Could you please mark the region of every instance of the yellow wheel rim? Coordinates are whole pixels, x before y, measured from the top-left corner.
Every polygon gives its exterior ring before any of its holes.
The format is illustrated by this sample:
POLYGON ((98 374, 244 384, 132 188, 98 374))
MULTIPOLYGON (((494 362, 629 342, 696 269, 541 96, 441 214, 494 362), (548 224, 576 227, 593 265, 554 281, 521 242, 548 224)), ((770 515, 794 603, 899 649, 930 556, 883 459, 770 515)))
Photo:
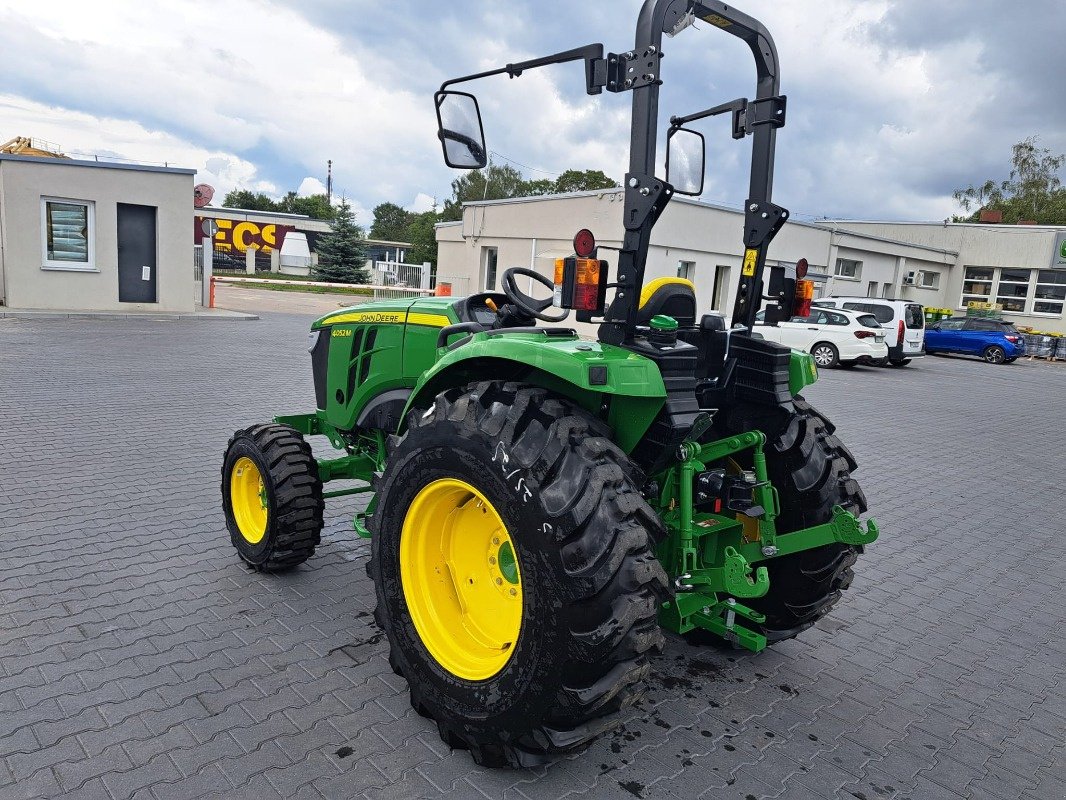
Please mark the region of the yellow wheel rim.
POLYGON ((262 475, 257 465, 249 457, 240 457, 234 464, 231 471, 230 490, 231 506, 238 529, 244 539, 253 544, 259 543, 265 535, 268 515, 267 508, 267 494, 262 475))
POLYGON ((402 587, 413 624, 426 649, 443 668, 459 678, 474 681, 485 680, 499 673, 509 660, 520 634, 523 604, 521 577, 515 547, 497 511, 481 492, 462 480, 440 479, 425 486, 414 499, 405 517, 400 542, 400 567, 402 587))

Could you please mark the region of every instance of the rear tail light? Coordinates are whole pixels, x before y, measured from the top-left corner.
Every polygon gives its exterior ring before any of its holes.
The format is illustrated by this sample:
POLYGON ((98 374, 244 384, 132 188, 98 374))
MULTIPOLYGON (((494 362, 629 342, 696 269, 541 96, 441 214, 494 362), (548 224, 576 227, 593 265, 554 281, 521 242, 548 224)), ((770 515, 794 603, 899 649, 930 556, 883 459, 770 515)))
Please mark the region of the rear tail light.
POLYGON ((1020 337, 1012 335, 1008 335, 1005 337, 1007 341, 1014 343, 1016 343, 1020 341, 1020 337))
POLYGON ((606 285, 607 265, 605 261, 588 258, 574 258, 556 259, 554 281, 555 287, 553 304, 561 308, 570 308, 586 314, 601 314, 604 308, 606 285))
POLYGON ((793 315, 804 317, 811 315, 811 305, 814 293, 814 282, 810 280, 801 279, 796 281, 795 303, 793 309, 793 315))
POLYGON ((905 328, 904 321, 901 319, 898 324, 898 343, 902 345, 905 339, 905 328))
POLYGON ((859 339, 864 339, 874 337, 878 334, 872 331, 860 330, 854 332, 855 337, 859 339))

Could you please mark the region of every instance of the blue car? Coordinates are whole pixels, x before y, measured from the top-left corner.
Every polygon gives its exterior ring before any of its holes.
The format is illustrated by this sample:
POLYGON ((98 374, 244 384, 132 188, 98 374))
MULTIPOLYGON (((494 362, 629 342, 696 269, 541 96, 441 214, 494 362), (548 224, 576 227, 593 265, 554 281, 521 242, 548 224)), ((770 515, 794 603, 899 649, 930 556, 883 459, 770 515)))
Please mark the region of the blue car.
POLYGON ((925 340, 926 352, 930 354, 940 352, 981 356, 987 363, 998 364, 1011 363, 1024 354, 1025 348, 1023 337, 1013 324, 992 319, 970 318, 949 318, 926 327, 925 340))

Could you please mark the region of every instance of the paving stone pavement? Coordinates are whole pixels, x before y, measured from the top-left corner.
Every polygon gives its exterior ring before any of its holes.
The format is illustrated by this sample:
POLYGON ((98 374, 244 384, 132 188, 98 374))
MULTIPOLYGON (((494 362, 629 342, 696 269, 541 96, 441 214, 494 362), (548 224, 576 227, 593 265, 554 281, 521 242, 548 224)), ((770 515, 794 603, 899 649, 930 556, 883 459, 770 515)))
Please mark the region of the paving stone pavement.
POLYGON ((371 621, 372 589, 363 568, 370 547, 350 532, 353 500, 329 501, 323 545, 312 561, 288 575, 258 575, 241 566, 225 535, 218 491, 220 459, 232 429, 313 406, 305 317, 265 313, 263 321, 231 327, 168 322, 0 319, 0 798, 176 798, 603 797, 770 798, 1060 798, 1066 795, 1066 636, 1063 480, 1065 366, 1033 362, 1000 367, 960 358, 928 358, 902 370, 828 371, 807 396, 832 417, 862 465, 858 474, 884 533, 860 562, 855 583, 833 615, 802 636, 756 656, 672 640, 655 664, 648 699, 618 729, 581 755, 535 771, 485 771, 441 743, 433 726, 410 709, 404 683, 389 671, 384 640, 371 621))

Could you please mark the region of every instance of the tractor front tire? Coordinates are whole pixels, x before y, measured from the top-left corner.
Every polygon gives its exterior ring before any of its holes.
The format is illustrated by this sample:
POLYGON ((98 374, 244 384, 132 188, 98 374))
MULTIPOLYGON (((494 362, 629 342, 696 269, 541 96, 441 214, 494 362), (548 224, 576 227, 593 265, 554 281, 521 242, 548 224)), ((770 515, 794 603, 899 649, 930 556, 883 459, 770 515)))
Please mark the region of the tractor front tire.
POLYGON ((652 549, 665 530, 638 490, 640 472, 608 437, 609 429, 581 409, 541 389, 511 383, 487 382, 439 394, 430 409, 411 412, 403 438, 393 441, 370 526, 373 533, 370 572, 376 583, 376 619, 389 639, 391 667, 408 682, 412 707, 435 722, 443 741, 453 748, 467 749, 482 766, 534 766, 562 753, 580 751, 596 736, 617 724, 617 714, 642 696, 651 655, 663 647, 656 609, 667 596, 667 578, 652 549))
POLYGON ((232 543, 243 560, 257 570, 280 571, 299 565, 311 557, 320 541, 324 505, 321 482, 311 449, 301 434, 288 425, 264 424, 237 431, 230 440, 223 463, 221 486, 224 512, 232 543))
MULTIPOLYGON (((723 410, 715 417, 714 435, 720 438, 759 429, 768 437, 765 451, 769 478, 777 490, 782 510, 776 522, 779 535, 829 522, 836 504, 857 515, 867 511, 865 495, 851 474, 858 465, 850 452, 835 435, 835 425, 797 394, 792 403, 778 406, 745 405, 723 410)), ((795 637, 831 610, 854 579, 852 569, 862 548, 841 544, 832 544, 761 562, 768 570, 771 586, 765 597, 744 601, 767 617, 760 630, 771 643, 795 637)))

